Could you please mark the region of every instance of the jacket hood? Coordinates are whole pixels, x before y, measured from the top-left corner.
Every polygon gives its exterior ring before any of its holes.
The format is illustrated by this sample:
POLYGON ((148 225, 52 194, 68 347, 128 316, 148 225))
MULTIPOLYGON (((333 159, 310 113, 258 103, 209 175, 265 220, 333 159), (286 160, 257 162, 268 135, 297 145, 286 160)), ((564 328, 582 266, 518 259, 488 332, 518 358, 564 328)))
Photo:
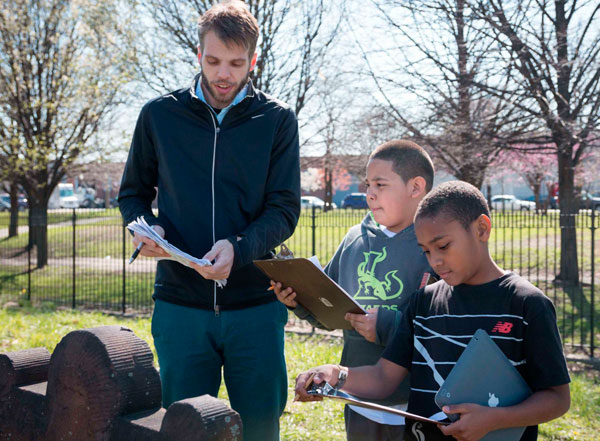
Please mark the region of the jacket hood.
MULTIPOLYGON (((376 222, 371 211, 369 211, 363 220, 361 224, 362 229, 366 230, 370 235, 385 238, 389 237, 383 232, 381 225, 376 222)), ((410 234, 414 234, 414 224, 412 224, 399 232, 393 237, 399 237, 403 235, 410 234)))

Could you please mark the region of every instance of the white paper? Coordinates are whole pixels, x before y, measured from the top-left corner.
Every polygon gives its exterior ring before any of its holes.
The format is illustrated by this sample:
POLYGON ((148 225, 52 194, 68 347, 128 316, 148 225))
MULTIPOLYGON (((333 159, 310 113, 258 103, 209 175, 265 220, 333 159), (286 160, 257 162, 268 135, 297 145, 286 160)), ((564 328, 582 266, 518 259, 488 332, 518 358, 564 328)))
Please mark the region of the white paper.
MULTIPOLYGON (((380 424, 395 425, 405 425, 405 419, 403 416, 394 414, 387 412, 370 409, 357 406, 349 405, 350 408, 355 412, 372 421, 376 422, 380 424)), ((406 411, 407 409, 407 405, 394 405, 396 406, 389 406, 399 410, 406 411)))
POLYGON ((317 256, 316 255, 309 258, 307 259, 310 261, 318 268, 322 271, 324 271, 323 267, 321 265, 319 260, 317 256))
MULTIPOLYGON (((161 248, 171 256, 167 257, 156 258, 156 260, 172 260, 190 268, 192 262, 200 266, 212 266, 212 263, 206 259, 200 259, 190 255, 180 250, 176 247, 172 245, 158 234, 151 226, 149 226, 143 217, 138 217, 136 220, 126 225, 129 230, 142 236, 147 237, 155 242, 161 248)), ((216 280, 217 285, 222 289, 226 284, 227 280, 216 280)))

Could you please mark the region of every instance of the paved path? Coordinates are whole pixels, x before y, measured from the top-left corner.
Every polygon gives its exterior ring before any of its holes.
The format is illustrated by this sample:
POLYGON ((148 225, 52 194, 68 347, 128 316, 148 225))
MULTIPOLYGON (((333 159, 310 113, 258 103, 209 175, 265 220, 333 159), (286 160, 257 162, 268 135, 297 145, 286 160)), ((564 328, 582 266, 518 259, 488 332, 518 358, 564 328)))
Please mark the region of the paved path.
MULTIPOLYGON (((98 223, 101 227, 103 222, 117 219, 113 216, 111 217, 101 217, 81 219, 76 220, 76 226, 92 224, 98 223)), ((62 222, 53 223, 48 225, 49 229, 60 227, 72 226, 72 220, 69 219, 62 222)), ((18 234, 23 234, 28 233, 29 228, 28 225, 18 225, 18 234)), ((7 227, 5 228, 0 228, 0 240, 8 237, 9 228, 7 227)), ((113 224, 109 224, 116 226, 121 225, 116 222, 113 224)))
MULTIPOLYGON (((78 268, 93 269, 110 272, 121 272, 123 268, 123 261, 121 258, 77 257, 76 264, 78 268)), ((126 273, 155 273, 157 261, 147 258, 138 258, 134 263, 130 265, 126 262, 126 273)), ((27 267, 27 254, 14 258, 0 258, 0 265, 12 266, 27 267)), ((73 258, 52 258, 48 259, 48 265, 53 267, 58 266, 62 266, 71 267, 73 262, 73 258)), ((35 260, 32 256, 32 266, 35 267, 35 260)))

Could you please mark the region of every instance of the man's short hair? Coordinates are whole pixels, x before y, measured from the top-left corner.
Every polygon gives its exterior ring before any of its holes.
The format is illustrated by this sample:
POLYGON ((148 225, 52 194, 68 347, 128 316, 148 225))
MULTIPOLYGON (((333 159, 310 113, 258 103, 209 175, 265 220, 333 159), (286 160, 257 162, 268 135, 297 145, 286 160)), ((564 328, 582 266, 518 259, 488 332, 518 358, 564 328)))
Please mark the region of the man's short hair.
POLYGON ((415 223, 418 219, 425 218, 433 218, 442 215, 451 220, 455 220, 461 223, 465 229, 469 229, 471 224, 483 214, 490 217, 490 213, 486 199, 483 195, 475 186, 463 181, 449 181, 439 185, 423 198, 418 207, 415 217, 415 223))
POLYGON ((204 37, 210 31, 214 31, 218 37, 220 39, 227 44, 234 43, 248 49, 250 58, 255 52, 259 34, 259 29, 258 22, 244 2, 239 0, 225 0, 213 6, 200 17, 198 24, 198 34, 200 49, 204 50, 204 37))
POLYGON ((392 162, 392 167, 395 173, 399 175, 405 183, 416 177, 422 177, 426 183, 426 191, 428 192, 432 189, 434 176, 434 166, 430 157, 424 149, 414 142, 407 140, 391 140, 377 147, 370 155, 369 160, 378 159, 392 162))

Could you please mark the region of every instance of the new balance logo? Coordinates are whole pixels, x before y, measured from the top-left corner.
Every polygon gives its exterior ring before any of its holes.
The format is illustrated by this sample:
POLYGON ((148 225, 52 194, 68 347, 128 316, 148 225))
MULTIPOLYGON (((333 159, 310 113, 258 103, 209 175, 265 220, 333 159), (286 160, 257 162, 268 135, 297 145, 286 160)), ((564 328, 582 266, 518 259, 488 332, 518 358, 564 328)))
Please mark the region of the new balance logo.
POLYGON ((430 273, 426 272, 423 275, 423 276, 420 283, 419 289, 421 289, 425 287, 427 285, 430 278, 430 273))
POLYGON ((507 334, 511 332, 513 325, 513 323, 509 322, 505 322, 499 321, 493 328, 491 332, 494 333, 498 333, 507 334))

